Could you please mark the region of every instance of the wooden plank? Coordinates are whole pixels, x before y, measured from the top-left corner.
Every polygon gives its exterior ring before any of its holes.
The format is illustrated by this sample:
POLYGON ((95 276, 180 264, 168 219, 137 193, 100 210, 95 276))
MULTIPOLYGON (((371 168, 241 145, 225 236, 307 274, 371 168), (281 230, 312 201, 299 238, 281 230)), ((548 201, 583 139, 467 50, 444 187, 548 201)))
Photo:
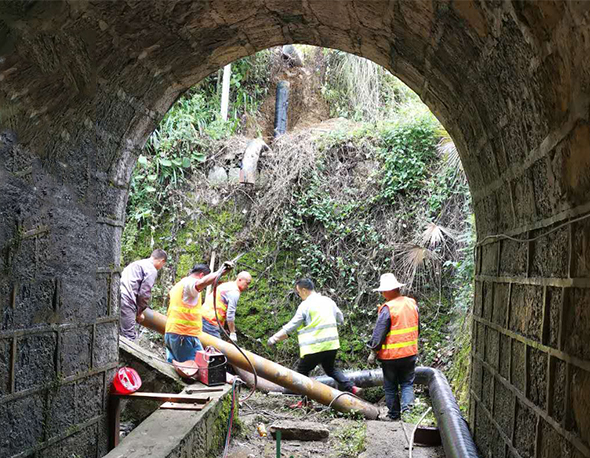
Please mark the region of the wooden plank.
POLYGON ((120 335, 119 340, 119 349, 129 354, 143 363, 171 379, 181 384, 181 386, 186 386, 186 384, 177 373, 171 365, 158 357, 153 353, 141 347, 136 343, 120 335))
POLYGON ((119 442, 120 432, 120 426, 121 398, 118 396, 109 396, 107 413, 108 417, 108 444, 109 450, 111 450, 118 446, 119 442))
POLYGON ((180 410, 201 411, 205 406, 204 404, 188 403, 166 402, 160 406, 160 409, 180 410))
POLYGON ((135 392, 130 394, 112 394, 115 396, 120 398, 137 399, 143 399, 166 402, 175 402, 196 403, 203 404, 207 403, 211 399, 208 397, 200 397, 192 395, 181 394, 163 393, 135 392))

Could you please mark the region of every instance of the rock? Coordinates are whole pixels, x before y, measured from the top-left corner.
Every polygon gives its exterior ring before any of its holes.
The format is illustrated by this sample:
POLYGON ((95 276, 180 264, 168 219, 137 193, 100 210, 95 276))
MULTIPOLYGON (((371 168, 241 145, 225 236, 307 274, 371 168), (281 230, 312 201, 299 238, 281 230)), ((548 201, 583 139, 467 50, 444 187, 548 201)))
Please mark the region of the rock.
POLYGON ((228 179, 228 175, 226 171, 223 167, 218 166, 214 166, 209 172, 208 176, 208 180, 209 180, 211 184, 220 184, 226 182, 228 179))
POLYGON ((287 440, 315 441, 325 439, 329 437, 329 429, 322 425, 322 424, 310 422, 285 421, 274 422, 270 427, 270 431, 273 438, 276 438, 276 432, 280 430, 282 435, 282 439, 287 440))

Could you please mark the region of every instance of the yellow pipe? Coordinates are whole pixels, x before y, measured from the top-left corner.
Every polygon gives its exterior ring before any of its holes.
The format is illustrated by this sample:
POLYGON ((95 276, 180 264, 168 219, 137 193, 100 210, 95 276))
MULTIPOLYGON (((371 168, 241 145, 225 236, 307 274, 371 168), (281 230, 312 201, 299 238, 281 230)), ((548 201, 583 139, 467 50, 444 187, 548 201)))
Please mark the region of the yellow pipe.
MULTIPOLYGON (((243 350, 255 368, 258 375, 279 385, 289 389, 295 393, 303 395, 320 403, 332 407, 341 412, 358 411, 369 419, 376 419, 379 414, 378 408, 373 405, 358 398, 344 394, 340 391, 298 373, 248 351, 243 350)), ((223 353, 231 364, 250 372, 251 368, 248 362, 233 344, 229 343, 203 332, 199 337, 204 347, 212 346, 223 353)), ((147 308, 144 312, 145 318, 141 324, 161 334, 165 334, 166 316, 147 308)))

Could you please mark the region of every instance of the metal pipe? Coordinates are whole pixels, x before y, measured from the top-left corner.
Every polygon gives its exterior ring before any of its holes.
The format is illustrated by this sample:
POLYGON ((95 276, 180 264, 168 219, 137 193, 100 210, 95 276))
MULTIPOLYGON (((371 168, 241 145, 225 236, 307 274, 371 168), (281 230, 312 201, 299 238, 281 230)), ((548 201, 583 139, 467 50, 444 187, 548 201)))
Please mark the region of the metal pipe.
MULTIPOLYGON (((415 373, 415 383, 427 386, 440 433, 443 447, 447 458, 475 458, 479 456, 474 442, 471 436, 467 423, 463 417, 446 378, 441 371, 428 367, 417 367, 415 373)), ((383 385, 383 374, 381 369, 373 370, 345 372, 345 374, 355 385, 364 387, 379 386, 383 385)), ((332 378, 324 376, 316 379, 327 385, 336 386, 336 382, 332 378)))
POLYGON ((288 81, 280 81, 277 86, 276 93, 275 114, 274 137, 275 139, 287 131, 288 112, 289 94, 289 89, 290 85, 288 81))
POLYGON ((437 423, 441 436, 442 444, 447 458, 475 458, 479 457, 478 451, 472 438, 467 423, 461 413, 458 405, 452 392, 447 379, 441 371, 428 367, 419 367, 416 371, 416 383, 427 385, 437 423))
MULTIPOLYGON (((274 382, 293 391, 294 393, 304 395, 322 404, 332 407, 341 412, 359 411, 368 419, 377 419, 380 410, 375 406, 354 396, 342 395, 346 394, 264 358, 247 351, 244 351, 261 377, 274 382)), ((250 366, 247 360, 233 345, 202 332, 199 338, 204 346, 212 346, 223 353, 231 364, 249 372, 250 366)), ((144 313, 145 318, 141 324, 161 334, 165 333, 166 316, 148 308, 144 313)))
MULTIPOLYGON (((375 369, 371 370, 366 370, 346 371, 345 374, 347 378, 349 378, 354 385, 363 388, 374 387, 383 385, 383 374, 381 369, 375 369)), ((333 387, 337 386, 335 380, 328 376, 322 376, 320 377, 316 377, 316 380, 333 387)))

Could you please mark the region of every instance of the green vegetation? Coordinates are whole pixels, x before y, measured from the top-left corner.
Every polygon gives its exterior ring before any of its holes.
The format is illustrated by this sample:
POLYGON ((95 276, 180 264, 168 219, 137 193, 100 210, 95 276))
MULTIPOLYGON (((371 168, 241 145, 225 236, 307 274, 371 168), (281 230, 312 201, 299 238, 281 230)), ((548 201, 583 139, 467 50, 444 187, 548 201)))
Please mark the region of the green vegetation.
POLYGON ((467 317, 471 305, 473 269, 473 223, 467 184, 447 143, 438 144, 448 136, 434 117, 403 84, 381 69, 334 51, 324 53, 322 91, 332 114, 348 118, 321 132, 301 131, 283 136, 271 145, 272 153, 260 160, 260 177, 255 187, 229 183, 209 186, 206 176, 211 167, 235 167, 235 159, 224 159, 227 154, 240 156, 244 146, 235 135, 247 130, 248 120, 263 102, 277 61, 271 51, 234 63, 230 120, 225 123, 219 120, 219 74, 210 76, 180 99, 161 124, 144 151, 132 179, 126 228, 123 237, 124 262, 147 256, 154 246, 167 250, 171 259, 161 273, 154 294, 154 307, 164 307, 166 291, 196 262, 208 262, 214 252, 218 262, 246 252, 237 267, 251 271, 255 281, 239 302, 237 321, 240 343, 259 354, 291 366, 298 356, 295 336, 271 350, 265 340, 290 319, 299 303, 292 290, 295 278, 310 275, 322 293, 334 298, 346 317, 345 325, 340 329, 342 366, 364 368, 369 340, 381 298, 373 290, 381 273, 392 271, 409 286, 410 294, 418 299, 422 322, 420 363, 448 369, 450 378, 460 392, 458 398, 464 401, 468 363, 469 329, 467 317), (361 103, 363 92, 372 102, 368 106, 361 103), (353 75, 363 75, 353 84, 353 75))
POLYGON ((421 103, 417 95, 389 72, 371 61, 341 51, 325 49, 325 75, 322 93, 329 104, 331 116, 367 122, 390 119, 396 117, 401 110, 419 110, 421 103))
POLYGON ((366 422, 364 420, 358 420, 354 426, 348 426, 341 429, 336 433, 336 436, 339 440, 339 446, 336 452, 336 456, 339 458, 353 458, 357 457, 365 450, 366 432, 366 422))

